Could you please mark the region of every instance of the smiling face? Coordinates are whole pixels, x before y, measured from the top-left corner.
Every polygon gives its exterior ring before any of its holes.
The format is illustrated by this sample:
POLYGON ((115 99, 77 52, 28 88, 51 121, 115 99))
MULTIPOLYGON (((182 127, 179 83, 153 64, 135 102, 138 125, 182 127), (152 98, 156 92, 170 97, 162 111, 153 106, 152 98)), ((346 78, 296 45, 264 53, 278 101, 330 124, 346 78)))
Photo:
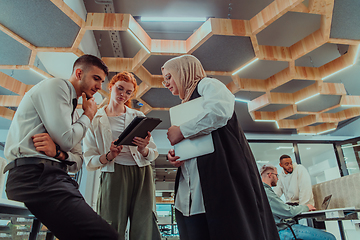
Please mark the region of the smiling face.
POLYGON ((119 104, 123 104, 127 102, 132 96, 135 90, 134 85, 132 82, 121 81, 117 81, 110 89, 111 93, 111 100, 114 101, 119 104))
POLYGON ((80 96, 83 91, 85 93, 87 98, 91 98, 98 90, 100 90, 104 81, 106 76, 105 72, 101 69, 95 66, 90 66, 84 69, 79 68, 75 70, 76 72, 77 77, 80 79, 79 84, 79 90, 81 91, 80 96))
POLYGON ((280 160, 280 164, 279 164, 284 170, 284 171, 286 174, 294 172, 293 171, 293 166, 291 158, 284 158, 280 160))
POLYGON ((164 77, 163 85, 170 90, 173 95, 179 95, 179 90, 172 75, 171 74, 167 69, 163 68, 162 71, 163 79, 164 77))

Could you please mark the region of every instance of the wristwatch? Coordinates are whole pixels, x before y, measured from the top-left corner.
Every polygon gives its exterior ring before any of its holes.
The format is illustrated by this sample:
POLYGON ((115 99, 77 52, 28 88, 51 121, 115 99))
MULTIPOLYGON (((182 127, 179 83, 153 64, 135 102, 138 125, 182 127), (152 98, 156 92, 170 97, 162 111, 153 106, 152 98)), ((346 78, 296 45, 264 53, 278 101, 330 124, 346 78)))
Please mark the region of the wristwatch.
POLYGON ((60 156, 58 155, 62 154, 60 153, 63 152, 65 156, 64 160, 68 159, 69 157, 68 153, 61 150, 59 145, 55 143, 56 147, 56 155, 52 158, 56 158, 60 156))
POLYGON ((54 144, 56 145, 56 155, 53 157, 56 158, 61 154, 61 150, 59 145, 58 144, 54 144))

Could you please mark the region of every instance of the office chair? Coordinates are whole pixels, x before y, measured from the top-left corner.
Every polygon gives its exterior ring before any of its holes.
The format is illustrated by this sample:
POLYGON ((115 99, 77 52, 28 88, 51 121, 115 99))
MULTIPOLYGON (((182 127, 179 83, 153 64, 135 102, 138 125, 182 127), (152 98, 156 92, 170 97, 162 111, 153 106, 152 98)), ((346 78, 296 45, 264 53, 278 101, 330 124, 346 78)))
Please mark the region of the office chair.
POLYGON ((276 225, 280 227, 280 226, 284 226, 284 225, 288 227, 291 231, 294 237, 294 240, 302 240, 304 239, 297 238, 294 231, 291 226, 290 224, 283 222, 281 223, 277 223, 276 225))

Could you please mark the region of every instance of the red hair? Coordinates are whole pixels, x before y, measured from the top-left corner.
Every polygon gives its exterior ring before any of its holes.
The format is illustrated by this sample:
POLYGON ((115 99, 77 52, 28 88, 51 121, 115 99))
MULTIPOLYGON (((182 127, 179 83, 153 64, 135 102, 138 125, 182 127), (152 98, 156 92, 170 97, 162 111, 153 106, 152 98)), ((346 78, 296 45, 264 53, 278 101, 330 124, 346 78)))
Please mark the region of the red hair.
MULTIPOLYGON (((130 108, 131 108, 131 101, 134 97, 136 94, 138 90, 138 86, 135 78, 133 74, 126 71, 122 71, 124 72, 119 73, 112 77, 112 78, 109 83, 108 88, 110 91, 113 86, 114 86, 116 82, 121 81, 130 82, 133 84, 134 88, 133 94, 131 98, 124 104, 127 106, 130 108)), ((111 90, 110 92, 110 97, 111 95, 111 90)))

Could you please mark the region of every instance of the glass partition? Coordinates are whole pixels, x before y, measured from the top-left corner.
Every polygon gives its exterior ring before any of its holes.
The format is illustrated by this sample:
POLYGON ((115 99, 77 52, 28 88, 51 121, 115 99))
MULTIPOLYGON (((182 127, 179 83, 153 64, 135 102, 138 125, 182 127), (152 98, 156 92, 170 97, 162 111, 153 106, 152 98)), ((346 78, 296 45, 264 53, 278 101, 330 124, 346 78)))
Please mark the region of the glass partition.
POLYGON ((260 143, 250 142, 249 144, 250 146, 259 169, 265 164, 269 164, 273 165, 278 168, 277 169, 279 173, 283 170, 282 169, 279 165, 279 160, 281 155, 285 154, 290 156, 294 162, 296 162, 295 157, 293 144, 291 143, 260 143))
POLYGON ((357 142, 341 145, 342 152, 343 150, 344 159, 349 175, 352 174, 359 173, 360 171, 360 141, 357 141, 357 142))
POLYGON ((302 165, 307 168, 311 178, 312 185, 327 181, 341 177, 340 174, 336 157, 334 150, 333 144, 298 144, 299 153, 301 162, 302 165))

